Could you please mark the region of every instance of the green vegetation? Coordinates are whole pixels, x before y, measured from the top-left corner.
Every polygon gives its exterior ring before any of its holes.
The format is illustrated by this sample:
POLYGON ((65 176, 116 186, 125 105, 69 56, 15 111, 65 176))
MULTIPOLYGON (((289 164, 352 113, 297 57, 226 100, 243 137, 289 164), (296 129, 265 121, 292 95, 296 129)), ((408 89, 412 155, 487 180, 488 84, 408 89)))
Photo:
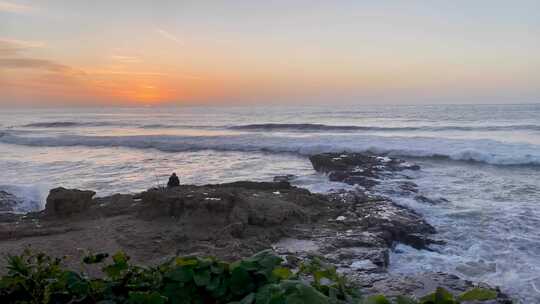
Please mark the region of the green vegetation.
MULTIPOLYGON (((22 255, 8 257, 7 274, 0 279, 0 303, 22 303, 37 304, 60 303, 127 303, 131 304, 200 303, 271 304, 336 304, 347 303, 370 304, 452 304, 467 300, 487 300, 497 297, 494 291, 476 288, 463 294, 456 298, 445 290, 440 288, 434 293, 418 300, 405 297, 400 297, 390 300, 383 296, 364 297, 342 276, 332 267, 315 258, 302 264, 295 270, 285 266, 282 259, 269 251, 263 251, 251 257, 232 263, 227 263, 214 258, 198 257, 177 257, 155 267, 141 267, 130 264, 128 256, 121 252, 112 256, 112 262, 102 267, 104 278, 90 278, 85 274, 63 268, 61 259, 53 258, 41 253, 36 254, 26 251, 22 255)), ((89 255, 82 260, 86 264, 103 263, 109 258, 107 254, 89 255)))

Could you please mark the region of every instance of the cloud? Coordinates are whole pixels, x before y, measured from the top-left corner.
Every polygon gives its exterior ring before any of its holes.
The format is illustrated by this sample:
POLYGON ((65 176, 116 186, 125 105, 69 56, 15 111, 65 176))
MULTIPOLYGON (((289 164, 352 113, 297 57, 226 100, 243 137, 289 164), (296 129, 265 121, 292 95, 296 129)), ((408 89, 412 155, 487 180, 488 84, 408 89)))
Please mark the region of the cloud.
POLYGON ((162 36, 163 37, 174 42, 179 44, 183 44, 181 40, 176 37, 176 36, 165 30, 158 28, 156 28, 156 32, 162 36))
POLYGON ((1 1, 0 2, 0 12, 21 13, 27 13, 33 10, 33 7, 26 5, 19 4, 11 2, 1 1))
POLYGON ((125 63, 136 63, 141 62, 141 59, 139 57, 135 56, 114 55, 113 55, 112 54, 111 59, 125 63))
POLYGON ((145 72, 131 71, 111 70, 90 70, 86 72, 90 73, 89 74, 118 75, 125 75, 146 76, 167 76, 169 75, 164 73, 158 72, 145 72))
POLYGON ((18 40, 14 39, 0 38, 0 68, 5 69, 30 69, 43 70, 51 72, 65 72, 74 70, 69 67, 69 66, 49 60, 36 58, 29 58, 21 55, 20 53, 29 49, 45 47, 45 43, 42 42, 18 40))
POLYGON ((71 68, 65 65, 61 64, 48 60, 41 59, 23 58, 0 58, 0 68, 15 69, 37 69, 50 71, 55 72, 62 72, 71 70, 71 68))
POLYGON ((90 75, 114 75, 129 76, 133 76, 164 77, 175 77, 194 80, 199 80, 203 78, 197 75, 183 74, 176 74, 172 75, 167 73, 148 71, 132 71, 114 70, 108 69, 106 70, 85 70, 86 73, 90 75))
POLYGON ((31 41, 27 41, 12 39, 0 38, 0 56, 9 56, 14 55, 22 51, 34 48, 40 48, 45 47, 45 43, 41 42, 31 41))

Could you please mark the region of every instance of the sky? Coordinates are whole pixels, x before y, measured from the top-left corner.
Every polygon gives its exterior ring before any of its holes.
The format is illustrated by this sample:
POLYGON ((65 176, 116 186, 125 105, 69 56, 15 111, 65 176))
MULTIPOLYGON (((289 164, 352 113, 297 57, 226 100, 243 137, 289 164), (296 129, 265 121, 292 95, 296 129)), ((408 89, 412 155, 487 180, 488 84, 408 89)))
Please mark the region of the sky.
POLYGON ((0 105, 110 105, 303 104, 357 103, 362 104, 467 103, 517 103, 540 102, 540 0, 445 1, 438 0, 318 1, 289 0, 285 1, 230 1, 44 0, 0 0, 0 105))

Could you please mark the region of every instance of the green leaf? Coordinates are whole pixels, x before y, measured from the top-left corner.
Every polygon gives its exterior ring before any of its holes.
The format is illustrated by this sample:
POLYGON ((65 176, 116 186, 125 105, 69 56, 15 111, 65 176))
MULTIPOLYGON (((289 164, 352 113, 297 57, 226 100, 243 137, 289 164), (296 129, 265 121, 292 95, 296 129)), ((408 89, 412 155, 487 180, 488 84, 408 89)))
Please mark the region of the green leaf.
POLYGON ((418 304, 416 303, 418 302, 411 298, 403 296, 401 296, 401 295, 397 297, 395 301, 395 304, 418 304))
POLYGON ((167 297, 172 304, 176 304, 191 303, 192 296, 190 290, 184 287, 181 283, 175 282, 171 282, 164 285, 162 292, 163 296, 167 297))
POLYGON ((335 300, 337 300, 339 296, 339 290, 333 287, 329 287, 328 289, 328 293, 327 293, 329 298, 335 300))
POLYGON ((214 288, 211 291, 212 296, 219 299, 222 298, 226 298, 229 293, 229 286, 227 282, 228 281, 223 280, 214 288))
POLYGON ((64 281, 65 280, 67 288, 73 293, 77 294, 78 295, 84 295, 84 296, 88 295, 90 288, 90 284, 86 281, 81 278, 77 273, 70 271, 66 271, 63 276, 64 281))
POLYGON ((451 304, 455 303, 453 295, 443 288, 440 287, 436 289, 435 296, 436 304, 451 304))
POLYGON ((235 294, 239 295, 246 294, 252 291, 254 285, 248 272, 244 268, 240 267, 237 267, 232 270, 230 281, 230 285, 231 291, 235 294))
POLYGON ((209 291, 213 291, 217 289, 220 286, 221 282, 221 278, 218 276, 214 276, 216 277, 212 277, 208 283, 207 285, 206 283, 206 289, 209 291))
POLYGON ((129 267, 128 263, 129 257, 122 252, 117 252, 116 254, 112 256, 113 262, 113 264, 104 267, 103 270, 109 277, 114 278, 119 278, 125 270, 127 270, 129 267))
POLYGON ((167 302, 167 298, 163 296, 156 292, 130 292, 129 294, 128 303, 133 304, 164 304, 167 302))
POLYGON ((184 283, 188 282, 192 280, 194 275, 193 269, 186 267, 177 267, 172 270, 166 273, 165 277, 171 280, 179 282, 184 283))
MULTIPOLYGON (((112 263, 103 268, 108 277, 102 278, 88 278, 85 274, 64 269, 60 259, 50 257, 44 254, 34 254, 25 251, 22 255, 8 258, 7 274, 0 276, 0 303, 81 303, 101 301, 101 303, 161 304, 222 303, 249 304, 387 304, 459 304, 452 294, 441 288, 423 298, 420 302, 410 298, 399 296, 392 302, 381 295, 362 299, 360 291, 349 285, 345 277, 337 272, 335 267, 316 257, 300 265, 299 273, 293 273, 290 268, 281 266, 282 260, 271 251, 264 251, 246 259, 240 260, 231 264, 211 258, 187 257, 174 258, 154 267, 142 267, 129 265, 129 257, 120 251, 112 257, 112 263)), ((480 301, 494 299, 498 295, 495 290, 475 288, 460 295, 459 299, 465 301, 480 301)), ((83 262, 91 264, 105 259, 106 254, 88 255, 83 262)))
POLYGON ((289 279, 292 275, 292 271, 290 269, 283 267, 277 267, 272 271, 272 275, 277 278, 281 280, 285 280, 289 279))
POLYGON ((279 265, 284 261, 280 257, 274 254, 272 250, 265 250, 258 253, 247 259, 245 260, 248 261, 254 261, 261 265, 262 266, 268 269, 272 269, 279 265))
POLYGON ((216 263, 211 265, 210 268, 212 272, 212 273, 217 274, 222 274, 225 270, 229 268, 229 265, 226 263, 222 262, 218 262, 216 263))
POLYGON ((327 297, 318 291, 313 287, 300 282, 295 282, 294 284, 295 288, 293 289, 287 288, 286 303, 289 304, 303 304, 307 303, 312 304, 328 304, 329 302, 327 297))
POLYGON ((255 298, 255 293, 250 293, 241 300, 240 299, 239 304, 250 304, 254 302, 255 298))
POLYGON ((422 298, 421 299, 420 303, 423 304, 457 304, 457 303, 454 298, 453 295, 443 288, 439 287, 438 287, 434 293, 427 295, 422 298))
POLYGON ((206 269, 207 270, 200 270, 194 273, 193 278, 194 281, 197 286, 205 286, 209 284, 211 277, 210 270, 206 269))
POLYGON ((497 298, 497 292, 493 290, 489 289, 481 288, 474 288, 470 290, 463 293, 459 296, 459 300, 464 301, 483 301, 495 299, 497 298))
POLYGON ((361 303, 364 304, 391 304, 391 303, 385 296, 381 295, 375 295, 367 298, 361 303))
POLYGON ((17 275, 26 276, 29 274, 30 270, 27 263, 24 260, 22 256, 13 256, 9 255, 7 258, 8 265, 7 268, 8 269, 8 273, 12 275, 17 275))
POLYGON ((175 260, 175 264, 178 266, 193 266, 198 264, 198 260, 196 258, 190 257, 177 257, 175 260))
POLYGON ((114 263, 121 264, 127 264, 127 262, 129 259, 129 258, 124 252, 120 251, 118 252, 112 256, 114 263))
POLYGON ((93 255, 93 254, 88 255, 83 258, 83 263, 88 264, 94 264, 103 262, 109 255, 106 253, 101 253, 93 255))

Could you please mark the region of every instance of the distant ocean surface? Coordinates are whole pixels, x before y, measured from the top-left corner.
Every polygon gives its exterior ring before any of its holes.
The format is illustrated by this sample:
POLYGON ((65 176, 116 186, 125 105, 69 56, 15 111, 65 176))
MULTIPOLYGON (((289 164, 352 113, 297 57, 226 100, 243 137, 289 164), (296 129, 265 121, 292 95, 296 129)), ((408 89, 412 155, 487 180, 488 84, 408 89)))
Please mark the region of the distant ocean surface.
POLYGON ((100 196, 120 192, 137 192, 165 182, 170 172, 177 171, 182 183, 218 183, 244 179, 270 181, 275 175, 292 174, 297 176, 296 185, 320 192, 343 187, 314 172, 306 156, 314 153, 350 151, 383 153, 412 160, 422 166, 422 171, 407 172, 407 178, 418 184, 421 194, 438 203, 422 202, 396 191, 397 180, 384 180, 376 190, 422 213, 439 231, 439 237, 448 243, 433 252, 419 251, 399 244, 391 258, 391 271, 402 273, 425 271, 443 271, 456 274, 464 278, 503 286, 503 290, 526 303, 540 303, 540 104, 525 105, 352 106, 270 107, 117 108, 18 110, 0 109, 0 188, 26 199, 18 211, 42 209, 48 189, 59 186, 96 190, 100 196))

